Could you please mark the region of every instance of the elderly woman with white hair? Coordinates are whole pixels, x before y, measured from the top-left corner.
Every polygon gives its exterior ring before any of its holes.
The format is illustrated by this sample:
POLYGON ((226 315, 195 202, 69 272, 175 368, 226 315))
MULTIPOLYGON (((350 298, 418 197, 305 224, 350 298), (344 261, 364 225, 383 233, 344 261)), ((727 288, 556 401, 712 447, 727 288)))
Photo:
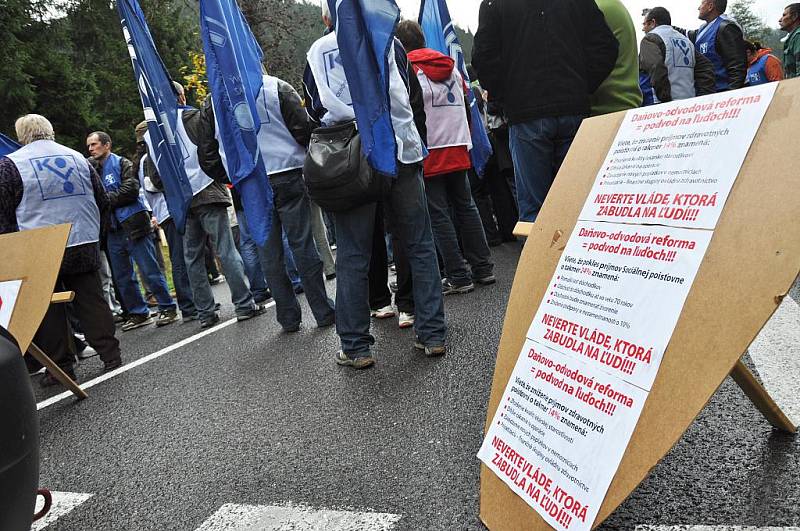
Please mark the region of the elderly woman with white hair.
MULTIPOLYGON (((17 136, 23 147, 0 159, 0 234, 28 230, 66 223, 73 224, 55 290, 76 292, 73 306, 83 328, 87 342, 99 353, 106 371, 120 367, 122 362, 112 314, 104 299, 98 271, 99 263, 101 223, 109 214, 108 198, 98 176, 81 154, 54 141, 54 132, 51 123, 42 115, 31 114, 18 118, 15 125, 17 136)), ((51 305, 34 340, 64 371, 74 379, 72 337, 63 305, 51 305)), ((40 384, 47 387, 58 382, 47 373, 40 384)))

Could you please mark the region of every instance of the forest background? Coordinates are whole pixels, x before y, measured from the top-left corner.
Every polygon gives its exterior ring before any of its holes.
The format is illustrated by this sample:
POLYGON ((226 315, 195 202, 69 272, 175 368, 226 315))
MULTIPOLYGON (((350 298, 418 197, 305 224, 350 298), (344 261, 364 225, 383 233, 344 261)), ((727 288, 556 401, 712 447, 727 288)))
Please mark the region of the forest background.
MULTIPOLYGON (((85 153, 85 138, 91 131, 102 130, 111 134, 117 153, 130 155, 134 148, 134 126, 144 118, 115 4, 107 0, 0 0, 0 48, 4 55, 0 64, 0 131, 15 139, 13 124, 17 117, 27 113, 43 114, 53 123, 58 142, 85 153)), ((323 32, 318 3, 290 0, 239 0, 239 4, 264 52, 267 71, 300 89, 306 50, 323 32)), ((160 54, 172 77, 186 86, 189 105, 198 105, 207 95, 204 58, 199 33, 199 8, 196 0, 139 0, 160 54)), ((780 33, 771 29, 753 13, 750 0, 737 0, 729 10, 743 26, 747 35, 772 47, 780 58, 780 33)), ((473 34, 456 27, 467 61, 471 58, 473 34)))

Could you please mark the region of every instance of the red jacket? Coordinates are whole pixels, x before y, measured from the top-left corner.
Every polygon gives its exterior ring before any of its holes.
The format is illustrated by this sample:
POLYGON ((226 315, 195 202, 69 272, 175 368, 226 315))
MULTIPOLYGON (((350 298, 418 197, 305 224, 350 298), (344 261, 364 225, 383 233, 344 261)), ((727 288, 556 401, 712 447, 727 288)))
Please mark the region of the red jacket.
MULTIPOLYGON (((424 177, 430 177, 447 173, 466 170, 472 167, 467 146, 455 146, 446 148, 432 149, 424 162, 424 177)), ((430 80, 436 82, 446 81, 452 74, 455 64, 453 59, 435 50, 427 48, 423 48, 407 53, 415 74, 420 71, 430 80)), ((466 96, 466 83, 463 90, 466 96)))

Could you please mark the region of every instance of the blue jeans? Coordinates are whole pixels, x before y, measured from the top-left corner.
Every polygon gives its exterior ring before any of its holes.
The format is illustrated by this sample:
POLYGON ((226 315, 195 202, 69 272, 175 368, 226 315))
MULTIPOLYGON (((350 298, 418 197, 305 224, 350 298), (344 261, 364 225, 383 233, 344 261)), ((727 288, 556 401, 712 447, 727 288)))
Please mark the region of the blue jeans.
POLYGON ((172 278, 176 293, 177 302, 183 317, 187 317, 195 315, 197 311, 193 301, 191 287, 188 276, 184 258, 183 237, 178 231, 173 219, 169 218, 160 225, 166 236, 169 248, 169 252, 172 269, 172 278))
POLYGON ((576 134, 584 116, 562 116, 537 119, 527 122, 511 125, 509 129, 510 148, 515 170, 516 191, 520 220, 531 222, 535 221, 548 192, 576 134))
POLYGON ((239 244, 238 249, 243 262, 244 271, 249 281, 251 291, 255 302, 262 302, 267 299, 268 289, 266 280, 261 265, 257 246, 250 233, 246 219, 243 210, 237 210, 236 214, 239 224, 239 244))
MULTIPOLYGON (((425 346, 444 345, 446 331, 441 280, 432 233, 423 182, 421 164, 399 164, 397 177, 393 182, 390 192, 383 204, 407 252, 413 277, 413 291, 416 309, 415 332, 425 346)), ((337 301, 336 326, 343 351, 353 358, 368 355, 375 338, 369 333, 370 317, 368 275, 372 249, 375 221, 376 203, 371 203, 349 211, 336 213, 335 220, 338 247, 336 264, 337 282, 337 301)))
POLYGON ((118 288, 125 303, 127 310, 130 314, 149 315, 149 310, 142 293, 133 265, 135 261, 158 303, 160 310, 175 309, 176 305, 169 292, 167 283, 158 265, 154 243, 149 234, 136 240, 131 240, 123 229, 108 232, 107 245, 113 275, 118 288))
POLYGON ((244 273, 243 262, 235 246, 225 205, 214 204, 201 206, 190 209, 187 219, 184 237, 184 256, 195 303, 201 321, 211 319, 215 312, 215 303, 205 264, 205 237, 208 235, 221 260, 226 280, 237 315, 245 315, 250 313, 254 305, 253 299, 244 273))
POLYGON ((459 286, 468 284, 475 278, 491 276, 494 267, 480 215, 472 196, 466 170, 425 178, 425 188, 433 233, 444 263, 444 267, 447 278, 459 286), (460 234, 464 252, 462 256, 457 234, 460 234), (449 210, 451 206, 456 219, 451 219, 449 210), (465 256, 471 267, 471 272, 466 268, 465 256))
POLYGON ((270 235, 264 246, 260 251, 262 266, 276 304, 276 318, 284 329, 295 329, 300 323, 302 318, 301 311, 292 283, 288 275, 285 260, 287 254, 284 250, 284 242, 288 239, 300 276, 310 308, 318 325, 327 326, 333 323, 334 317, 333 301, 328 298, 325 288, 322 263, 316 248, 312 233, 310 204, 300 170, 294 170, 270 176, 270 182, 273 192, 274 205, 270 235))

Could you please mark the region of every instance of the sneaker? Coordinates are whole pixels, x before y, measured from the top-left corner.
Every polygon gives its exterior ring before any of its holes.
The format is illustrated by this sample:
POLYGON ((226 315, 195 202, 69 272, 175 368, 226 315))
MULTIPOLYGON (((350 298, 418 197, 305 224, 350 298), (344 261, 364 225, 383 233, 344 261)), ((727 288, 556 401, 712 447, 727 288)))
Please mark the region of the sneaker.
POLYGON ((331 243, 330 246, 331 251, 333 251, 337 250, 337 246, 335 242, 333 243, 331 243))
POLYGON ((409 328, 413 326, 415 322, 415 315, 410 313, 403 312, 399 312, 398 322, 399 328, 404 329, 409 328))
POLYGON ((391 305, 388 305, 376 310, 371 310, 370 315, 375 318, 379 319, 383 319, 393 317, 396 315, 395 311, 391 305))
POLYGON ((80 360, 84 360, 98 355, 98 352, 92 347, 87 345, 87 346, 79 352, 78 351, 77 358, 80 360))
POLYGON ((461 285, 457 285, 448 279, 443 279, 442 284, 442 290, 444 295, 457 294, 465 294, 474 291, 474 284, 471 282, 461 285))
POLYGON ((161 310, 159 313, 158 318, 156 322, 156 326, 159 327, 165 326, 171 324, 175 322, 179 319, 177 311, 174 307, 171 309, 161 310))
POLYGON ((150 325, 154 322, 153 318, 148 314, 132 314, 129 318, 122 326, 121 328, 123 332, 132 330, 141 327, 150 325))
POLYGON ((190 314, 182 314, 182 321, 185 323, 197 320, 199 319, 199 316, 197 312, 190 314))
POLYGON ((255 303, 247 313, 237 315, 237 321, 241 322, 252 318, 265 313, 266 309, 264 306, 256 304, 255 303))
POLYGON ((220 319, 219 315, 215 312, 212 316, 206 319, 200 319, 200 327, 203 329, 209 328, 219 323, 220 319))
POLYGON ((444 345, 427 346, 422 344, 419 338, 415 338, 414 346, 416 349, 423 350, 426 356, 431 357, 444 355, 446 350, 444 345))
POLYGON ((106 373, 116 369, 122 366, 123 364, 121 358, 112 361, 106 362, 104 362, 103 372, 106 373))
POLYGON ((118 313, 113 313, 113 319, 115 324, 125 323, 127 319, 126 319, 125 315, 121 312, 116 312, 118 313))
POLYGON ((363 369, 374 365, 375 360, 371 353, 368 352, 365 356, 351 357, 342 351, 338 351, 335 357, 335 362, 339 365, 352 367, 356 369, 363 369))
POLYGON ((478 278, 474 278, 474 282, 475 282, 482 285, 490 285, 495 283, 496 279, 495 275, 490 273, 490 274, 478 278))
POLYGON ((210 284, 213 285, 221 284, 221 283, 225 282, 225 276, 221 274, 220 274, 215 277, 211 277, 209 280, 210 284))

